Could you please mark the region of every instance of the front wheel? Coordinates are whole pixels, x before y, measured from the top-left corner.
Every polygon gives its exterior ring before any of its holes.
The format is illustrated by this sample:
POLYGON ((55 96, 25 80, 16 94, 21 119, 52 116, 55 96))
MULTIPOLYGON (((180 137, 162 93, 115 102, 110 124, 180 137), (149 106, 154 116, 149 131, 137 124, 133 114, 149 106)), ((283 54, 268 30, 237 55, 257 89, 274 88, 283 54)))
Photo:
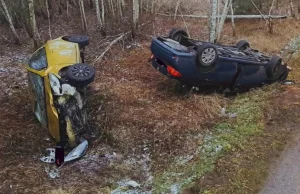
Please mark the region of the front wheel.
POLYGON ((282 61, 281 57, 275 55, 273 56, 272 56, 267 66, 266 72, 268 77, 268 78, 273 79, 274 77, 278 76, 278 71, 279 71, 281 64, 282 66, 282 61))
POLYGON ((62 38, 63 40, 71 42, 76 43, 78 44, 80 49, 82 49, 89 45, 89 37, 84 35, 78 35, 74 36, 63 36, 62 38))
POLYGON ((216 62, 218 58, 218 52, 216 47, 212 44, 208 43, 204 43, 204 44, 198 47, 197 52, 197 63, 199 68, 198 69, 202 72, 209 72, 215 69, 216 65, 216 62))
POLYGON ((77 64, 76 64, 69 67, 67 71, 67 75, 69 82, 73 85, 81 85, 85 86, 93 82, 95 77, 95 69, 91 66, 87 64, 81 63, 77 64))

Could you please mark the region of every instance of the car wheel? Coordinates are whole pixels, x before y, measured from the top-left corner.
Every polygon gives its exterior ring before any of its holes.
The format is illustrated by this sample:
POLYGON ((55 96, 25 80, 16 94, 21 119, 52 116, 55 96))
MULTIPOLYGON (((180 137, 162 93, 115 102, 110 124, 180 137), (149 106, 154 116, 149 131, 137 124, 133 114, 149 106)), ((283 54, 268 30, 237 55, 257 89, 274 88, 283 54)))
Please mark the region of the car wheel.
POLYGON ((215 69, 217 58, 218 60, 218 52, 216 47, 212 44, 208 43, 204 43, 204 44, 198 47, 197 52, 197 60, 199 68, 200 71, 205 72, 209 72, 215 69))
POLYGON ((81 63, 77 64, 76 64, 69 67, 67 71, 67 75, 69 82, 73 85, 87 85, 93 82, 95 77, 95 71, 93 67, 87 64, 81 63))
POLYGON ((278 70, 279 70, 282 63, 282 61, 281 57, 275 55, 273 56, 272 56, 267 66, 266 72, 269 79, 270 78, 274 78, 274 76, 277 76, 278 70))
POLYGON ((236 47, 240 50, 244 50, 248 48, 250 48, 250 43, 248 41, 244 40, 240 40, 236 45, 236 47))
POLYGON ((176 28, 172 29, 169 33, 169 38, 178 42, 181 42, 182 38, 184 37, 188 38, 188 36, 187 32, 181 29, 177 29, 176 28))
POLYGON ((80 49, 82 49, 89 45, 89 37, 84 35, 78 35, 74 36, 63 36, 62 38, 63 40, 71 42, 76 43, 79 45, 80 49))

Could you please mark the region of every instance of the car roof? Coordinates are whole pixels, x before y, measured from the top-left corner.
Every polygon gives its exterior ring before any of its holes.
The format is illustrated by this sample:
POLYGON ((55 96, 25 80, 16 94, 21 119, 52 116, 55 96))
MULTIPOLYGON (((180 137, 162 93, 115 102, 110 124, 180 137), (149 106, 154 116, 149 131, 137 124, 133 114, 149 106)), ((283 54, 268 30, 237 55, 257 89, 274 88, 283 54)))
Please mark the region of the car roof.
POLYGON ((78 44, 70 42, 63 40, 60 38, 52 40, 51 40, 46 43, 45 46, 46 53, 48 65, 49 67, 61 64, 74 64, 79 63, 80 57, 79 49, 78 44))

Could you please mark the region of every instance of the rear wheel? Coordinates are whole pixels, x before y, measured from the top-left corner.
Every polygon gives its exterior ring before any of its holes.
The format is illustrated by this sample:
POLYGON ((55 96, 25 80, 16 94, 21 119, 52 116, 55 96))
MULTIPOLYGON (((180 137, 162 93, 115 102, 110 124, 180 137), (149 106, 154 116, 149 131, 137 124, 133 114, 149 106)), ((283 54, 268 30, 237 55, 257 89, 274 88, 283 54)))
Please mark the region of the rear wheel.
POLYGON ((172 29, 169 33, 169 38, 176 41, 181 42, 182 39, 184 38, 188 38, 188 36, 187 32, 182 29, 177 29, 176 28, 172 29))
POLYGON ((197 57, 198 69, 202 72, 209 72, 215 69, 216 65, 216 62, 218 58, 218 52, 216 47, 212 44, 208 43, 204 43, 204 44, 198 47, 197 52, 197 57))
POLYGON ((271 79, 277 76, 278 76, 278 72, 282 63, 282 61, 281 57, 277 56, 273 55, 275 56, 272 56, 267 66, 266 72, 268 77, 269 78, 271 79))
POLYGON ((63 40, 71 42, 76 43, 79 45, 80 49, 82 49, 89 45, 89 37, 84 35, 78 35, 74 36, 63 36, 62 38, 63 40))
POLYGON ((240 40, 236 45, 236 47, 240 50, 247 50, 245 49, 250 48, 250 43, 248 41, 244 40, 240 40))

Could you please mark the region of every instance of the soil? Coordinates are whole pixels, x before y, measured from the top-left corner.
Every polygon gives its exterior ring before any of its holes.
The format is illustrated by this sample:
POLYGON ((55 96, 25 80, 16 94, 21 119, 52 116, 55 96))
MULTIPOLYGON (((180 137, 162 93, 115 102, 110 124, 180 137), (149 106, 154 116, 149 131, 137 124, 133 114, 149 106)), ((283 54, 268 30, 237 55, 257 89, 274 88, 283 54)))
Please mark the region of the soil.
MULTIPOLYGON (((5 42, 0 42, 7 49, 0 51, 0 121, 0 193, 44 193, 61 189, 73 193, 107 193, 113 188, 117 187, 117 182, 126 179, 134 180, 141 184, 144 191, 152 189, 151 185, 154 174, 163 171, 175 157, 185 156, 194 152, 200 142, 195 142, 194 135, 204 133, 221 120, 220 112, 221 108, 226 106, 231 100, 220 95, 188 94, 182 92, 177 82, 168 79, 158 73, 148 62, 150 56, 149 45, 150 39, 146 34, 153 34, 151 27, 146 26, 141 32, 135 44, 127 40, 122 44, 113 47, 102 63, 96 63, 95 67, 97 71, 96 80, 91 86, 89 100, 89 115, 92 122, 100 128, 101 138, 92 142, 86 156, 80 160, 66 166, 60 170, 60 178, 54 179, 49 178, 45 170, 49 165, 43 164, 39 160, 46 148, 53 147, 55 143, 51 140, 46 128, 41 127, 35 118, 30 107, 27 90, 26 73, 24 66, 30 53, 32 53, 31 41, 27 36, 22 37, 23 46, 17 47, 5 42)), ((254 21, 251 25, 247 25, 242 22, 237 23, 239 37, 231 38, 230 24, 225 26, 223 43, 233 44, 238 38, 249 37, 255 47, 259 47, 264 51, 270 53, 278 52, 293 37, 299 33, 291 27, 300 27, 299 22, 293 21, 276 23, 274 35, 268 41, 261 21, 254 21), (255 36, 251 35, 254 29, 258 32, 255 36), (275 45, 271 40, 278 40, 275 45)), ((103 44, 114 39, 101 38, 97 29, 91 27, 90 32, 91 44, 86 51, 87 55, 87 62, 91 62, 103 52, 103 44)), ((66 21, 54 20, 52 38, 67 34, 81 33, 80 20, 73 19, 66 25, 66 21)), ((206 24, 203 20, 190 19, 188 25, 190 32, 194 38, 204 39, 207 37, 206 24)), ((171 27, 178 26, 184 26, 182 21, 175 21, 171 19, 158 19, 155 35, 166 34, 171 27)), ((223 177, 218 173, 207 174, 207 178, 199 184, 208 186, 223 184, 225 179, 214 177, 223 177)), ((279 104, 284 104, 288 107, 295 107, 291 101, 299 91, 295 91, 281 94, 278 98, 287 97, 279 104)), ((47 26, 40 28, 42 35, 46 40, 48 31, 47 26)), ((96 20, 90 19, 88 25, 92 27, 96 20)), ((229 168, 231 164, 227 163, 221 167, 229 168)), ((2 35, 9 36, 7 29, 2 35)), ((279 116, 274 126, 281 121, 279 116)), ((278 136, 278 141, 286 139, 278 136)), ((286 110, 285 114, 292 114, 286 110)), ((263 143, 262 139, 258 142, 263 143)))

